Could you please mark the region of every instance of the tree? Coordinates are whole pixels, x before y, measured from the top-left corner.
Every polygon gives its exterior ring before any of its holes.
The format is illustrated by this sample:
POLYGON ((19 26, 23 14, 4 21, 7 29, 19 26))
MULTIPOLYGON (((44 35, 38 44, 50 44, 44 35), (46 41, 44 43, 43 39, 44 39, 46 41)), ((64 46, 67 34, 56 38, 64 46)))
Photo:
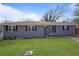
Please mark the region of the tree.
POLYGON ((73 12, 74 17, 73 21, 76 23, 79 23, 79 3, 78 3, 73 6, 75 6, 74 13, 73 12))
POLYGON ((55 22, 62 17, 63 17, 64 14, 66 10, 64 6, 65 5, 59 5, 57 4, 55 8, 50 10, 50 11, 44 14, 42 18, 43 21, 48 21, 53 22, 51 21, 55 22))

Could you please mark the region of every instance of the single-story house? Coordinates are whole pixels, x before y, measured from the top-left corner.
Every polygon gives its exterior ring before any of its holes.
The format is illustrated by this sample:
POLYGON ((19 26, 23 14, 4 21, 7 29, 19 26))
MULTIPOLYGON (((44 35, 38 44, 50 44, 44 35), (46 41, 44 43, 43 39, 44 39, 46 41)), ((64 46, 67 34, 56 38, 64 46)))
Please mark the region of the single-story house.
POLYGON ((2 39, 15 38, 25 38, 38 37, 45 37, 58 36, 73 36, 75 32, 73 31, 75 31, 75 27, 76 27, 74 23, 72 23, 66 22, 68 23, 64 22, 52 22, 38 21, 27 21, 23 22, 14 22, 4 23, 0 23, 0 38, 2 39))

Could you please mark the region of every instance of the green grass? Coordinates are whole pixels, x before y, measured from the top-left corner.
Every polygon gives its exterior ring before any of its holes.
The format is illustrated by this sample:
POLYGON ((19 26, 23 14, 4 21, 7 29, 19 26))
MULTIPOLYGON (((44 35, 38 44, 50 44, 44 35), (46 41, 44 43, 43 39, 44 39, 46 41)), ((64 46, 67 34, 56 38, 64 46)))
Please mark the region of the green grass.
POLYGON ((54 37, 52 38, 34 38, 30 39, 18 40, 6 40, 0 41, 0 55, 3 56, 22 56, 23 55, 25 51, 32 50, 33 50, 33 55, 36 56, 79 56, 79 42, 77 42, 69 38, 63 37, 56 37, 58 38, 54 37))

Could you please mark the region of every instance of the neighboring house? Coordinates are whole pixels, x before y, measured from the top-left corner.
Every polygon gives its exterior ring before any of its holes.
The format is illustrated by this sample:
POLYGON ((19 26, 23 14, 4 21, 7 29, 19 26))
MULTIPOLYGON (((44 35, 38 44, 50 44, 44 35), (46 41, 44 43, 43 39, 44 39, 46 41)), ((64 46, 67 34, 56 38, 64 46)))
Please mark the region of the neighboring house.
POLYGON ((75 36, 79 36, 79 23, 77 24, 76 22, 75 34, 75 36))
POLYGON ((0 38, 2 39, 15 38, 25 38, 38 37, 45 37, 58 36, 70 36, 74 35, 75 24, 73 23, 58 22, 48 22, 34 21, 28 21, 24 22, 17 22, 3 23, 0 24, 0 38))

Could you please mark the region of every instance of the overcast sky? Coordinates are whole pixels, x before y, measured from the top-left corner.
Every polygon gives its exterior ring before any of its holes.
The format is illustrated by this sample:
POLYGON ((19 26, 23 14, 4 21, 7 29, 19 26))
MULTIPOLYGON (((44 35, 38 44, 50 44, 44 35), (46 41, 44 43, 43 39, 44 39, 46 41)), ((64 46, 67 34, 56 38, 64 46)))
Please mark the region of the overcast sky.
MULTIPOLYGON (((34 21, 40 21, 41 16, 44 16, 42 15, 51 9, 52 9, 58 4, 54 3, 24 3, 26 4, 22 3, 1 3, 0 6, 0 22, 4 21, 5 20, 19 21, 23 20, 27 20, 30 21, 27 19, 30 19, 34 21)), ((64 3, 64 6, 67 10, 65 14, 66 17, 72 18, 72 14, 73 16, 72 12, 74 8, 73 4, 69 3, 64 3)), ((59 3, 59 5, 60 5, 60 4, 59 3)), ((61 5, 62 5, 62 4, 61 3, 61 5)), ((60 21, 61 21, 61 20, 60 19, 60 21)))

